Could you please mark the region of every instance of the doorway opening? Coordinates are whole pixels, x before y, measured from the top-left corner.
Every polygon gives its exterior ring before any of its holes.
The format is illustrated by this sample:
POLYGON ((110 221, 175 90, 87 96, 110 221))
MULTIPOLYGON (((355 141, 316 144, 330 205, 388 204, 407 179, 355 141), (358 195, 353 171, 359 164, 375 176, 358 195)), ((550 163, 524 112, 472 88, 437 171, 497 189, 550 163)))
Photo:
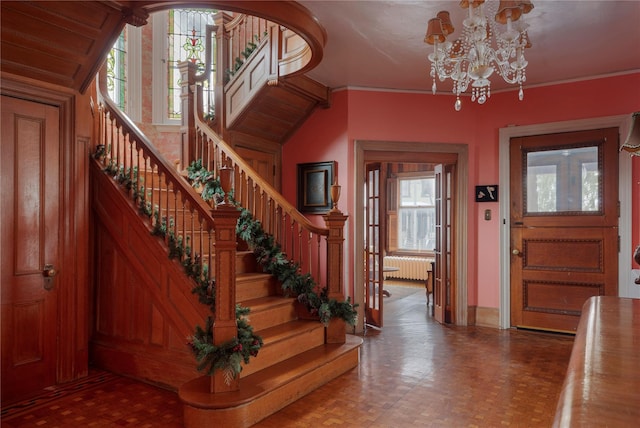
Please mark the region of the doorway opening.
MULTIPOLYGON (((367 200, 366 189, 367 165, 378 164, 389 164, 391 159, 395 164, 438 164, 455 165, 457 170, 457 180, 455 180, 455 201, 456 209, 450 222, 456 233, 452 235, 452 246, 458 249, 450 257, 451 276, 456 279, 452 286, 451 294, 453 301, 449 302, 452 312, 449 321, 459 325, 467 325, 467 264, 462 262, 467 257, 467 247, 461 243, 467 241, 467 189, 468 163, 467 146, 460 144, 439 144, 372 141, 355 141, 356 172, 355 203, 354 214, 356 227, 354 231, 354 244, 355 254, 366 255, 362 257, 355 257, 354 268, 354 284, 367 284, 372 274, 374 279, 372 290, 383 293, 383 261, 370 259, 367 255, 367 242, 380 244, 383 239, 368 237, 367 226, 370 218, 365 211, 367 200), (373 274, 368 271, 377 272, 373 274)), ((378 299, 378 303, 382 303, 383 296, 367 296, 366 287, 356 285, 354 295, 355 302, 369 303, 368 298, 378 299)), ((365 305, 360 304, 359 311, 358 330, 362 331, 365 323, 365 305)), ((379 225, 374 221, 378 233, 387 227, 387 218, 379 225)), ((378 258, 383 254, 378 250, 374 252, 378 258)), ((379 320, 383 319, 380 313, 379 320)))

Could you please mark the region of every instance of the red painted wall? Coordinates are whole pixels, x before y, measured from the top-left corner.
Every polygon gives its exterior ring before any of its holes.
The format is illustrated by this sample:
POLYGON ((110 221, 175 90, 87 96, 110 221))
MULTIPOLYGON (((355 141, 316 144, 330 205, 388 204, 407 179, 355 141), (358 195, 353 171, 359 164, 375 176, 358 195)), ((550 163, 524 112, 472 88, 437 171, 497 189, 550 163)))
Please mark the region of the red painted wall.
MULTIPOLYGON (((640 73, 536 88, 525 88, 525 101, 517 101, 517 92, 494 93, 489 101, 483 106, 471 103, 469 98, 464 98, 462 112, 453 110, 454 96, 409 93, 345 90, 334 93, 331 108, 317 111, 283 147, 283 194, 294 203, 296 195, 296 163, 332 160, 338 161, 339 178, 343 193, 338 207, 347 214, 354 210, 354 140, 361 140, 467 144, 469 149, 469 190, 477 184, 498 182, 499 129, 508 125, 528 125, 629 114, 640 109, 640 73)), ((491 308, 499 308, 499 242, 498 203, 477 205, 469 194, 469 213, 468 217, 469 243, 468 278, 468 304, 491 308), (482 220, 483 213, 488 207, 496 214, 490 222, 482 220)), ((634 249, 640 242, 640 158, 633 159, 633 175, 632 242, 634 249)), ((353 222, 348 222, 347 252, 353 255, 353 222)), ((346 289, 353 291, 353 279, 351 274, 346 280, 346 289)), ((349 272, 353 272, 353 257, 349 261, 349 272)))

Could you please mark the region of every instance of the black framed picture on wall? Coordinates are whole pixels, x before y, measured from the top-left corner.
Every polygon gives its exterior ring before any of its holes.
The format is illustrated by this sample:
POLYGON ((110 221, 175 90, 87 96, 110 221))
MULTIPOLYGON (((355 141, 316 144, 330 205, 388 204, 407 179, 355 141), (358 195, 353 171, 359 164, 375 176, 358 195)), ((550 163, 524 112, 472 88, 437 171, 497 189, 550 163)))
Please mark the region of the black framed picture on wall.
POLYGON ((335 161, 326 161, 328 162, 305 163, 297 165, 297 207, 300 212, 307 213, 323 213, 328 212, 331 207, 331 202, 330 189, 333 182, 335 167, 335 161))

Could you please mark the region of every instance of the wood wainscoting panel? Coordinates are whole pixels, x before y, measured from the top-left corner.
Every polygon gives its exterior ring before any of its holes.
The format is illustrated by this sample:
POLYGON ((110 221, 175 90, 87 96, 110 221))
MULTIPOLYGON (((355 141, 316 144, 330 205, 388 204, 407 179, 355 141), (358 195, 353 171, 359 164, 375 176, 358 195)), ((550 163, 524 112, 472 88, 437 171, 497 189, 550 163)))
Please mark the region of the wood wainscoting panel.
POLYGON ((195 360, 187 344, 187 337, 193 334, 196 325, 204 325, 206 318, 210 313, 208 307, 200 303, 192 292, 193 284, 177 261, 169 259, 167 250, 162 241, 152 234, 149 226, 121 194, 122 190, 108 178, 96 163, 91 167, 95 218, 95 309, 94 329, 91 340, 92 360, 97 366, 111 371, 176 389, 185 382, 198 376, 195 360))

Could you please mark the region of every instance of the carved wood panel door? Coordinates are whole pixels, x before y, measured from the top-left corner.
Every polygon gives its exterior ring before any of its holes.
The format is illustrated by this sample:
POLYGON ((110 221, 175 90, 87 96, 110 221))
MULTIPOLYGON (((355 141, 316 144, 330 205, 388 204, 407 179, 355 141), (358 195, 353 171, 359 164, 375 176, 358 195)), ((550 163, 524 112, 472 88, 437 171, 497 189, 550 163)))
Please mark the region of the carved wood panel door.
POLYGON ((57 353, 57 298, 56 277, 60 255, 60 186, 59 109, 53 106, 2 96, 2 114, 1 174, 2 186, 1 206, 2 212, 1 239, 1 269, 2 335, 1 339, 2 367, 2 403, 12 402, 56 383, 57 353))
POLYGON ((617 128, 513 138, 510 145, 511 203, 510 223, 511 259, 511 326, 571 332, 576 330, 582 307, 587 298, 596 295, 618 295, 618 132, 617 128))
POLYGON ((383 235, 383 226, 381 208, 381 163, 366 164, 365 195, 365 299, 365 322, 370 325, 378 327, 383 327, 383 267, 381 239, 383 235))

